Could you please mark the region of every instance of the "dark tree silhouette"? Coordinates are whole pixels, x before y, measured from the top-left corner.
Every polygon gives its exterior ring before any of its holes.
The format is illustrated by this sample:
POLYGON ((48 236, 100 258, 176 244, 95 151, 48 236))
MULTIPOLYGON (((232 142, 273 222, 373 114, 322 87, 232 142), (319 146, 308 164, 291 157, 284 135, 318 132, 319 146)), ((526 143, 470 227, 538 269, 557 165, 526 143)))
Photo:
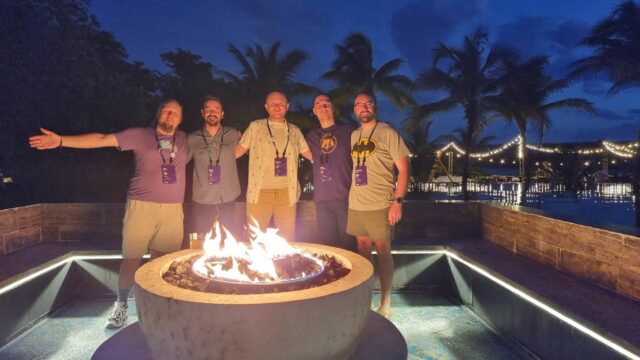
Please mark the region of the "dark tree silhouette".
POLYGON ((358 91, 365 90, 377 93, 381 93, 392 101, 397 108, 401 110, 408 106, 416 105, 411 95, 413 88, 413 82, 407 77, 396 72, 405 61, 398 58, 390 60, 378 68, 374 68, 373 48, 370 40, 364 35, 360 33, 352 33, 342 43, 335 46, 337 56, 332 65, 332 69, 322 74, 321 78, 334 81, 338 87, 331 92, 336 106, 342 115, 346 117, 351 111, 353 97, 358 91))
POLYGON ((229 106, 233 108, 233 115, 242 128, 246 127, 250 121, 266 115, 264 107, 265 97, 269 91, 276 90, 282 91, 288 96, 291 103, 296 95, 312 93, 319 90, 295 80, 295 73, 308 57, 304 51, 295 49, 282 55, 279 54, 280 42, 276 42, 266 50, 261 46, 248 47, 243 54, 235 45, 229 43, 229 51, 241 66, 240 75, 235 75, 226 71, 218 71, 231 83, 228 92, 231 102, 229 106))
POLYGON ((112 151, 81 152, 69 150, 39 153, 28 148, 27 138, 43 126, 62 133, 111 132, 133 125, 147 124, 153 114, 155 85, 154 75, 140 63, 129 63, 123 46, 102 28, 88 10, 89 2, 82 0, 57 1, 51 0, 0 1, 0 74, 3 84, 0 91, 0 166, 7 176, 11 176, 16 181, 7 188, 7 196, 0 196, 1 201, 24 203, 54 201, 119 201, 124 199, 130 164, 128 156, 112 151))
MULTIPOLYGON (((170 73, 162 76, 160 84, 160 89, 164 96, 177 99, 183 105, 183 121, 181 128, 186 131, 192 131, 202 126, 201 114, 200 113, 202 101, 205 95, 211 95, 220 97, 224 104, 226 91, 224 79, 218 78, 214 78, 215 67, 211 64, 202 60, 201 56, 179 48, 178 50, 161 54, 162 61, 171 69, 170 73)), ((225 125, 235 126, 228 118, 225 121, 225 125)))
POLYGON ((590 101, 579 98, 569 98, 550 101, 548 99, 556 93, 565 89, 571 84, 567 79, 553 79, 544 72, 549 59, 545 56, 537 56, 521 63, 511 60, 504 60, 504 73, 499 79, 500 93, 487 99, 491 109, 506 119, 509 123, 514 122, 517 126, 522 140, 521 153, 524 169, 525 189, 530 177, 529 157, 527 155, 527 135, 528 125, 531 124, 539 129, 541 134, 550 126, 549 112, 561 109, 578 109, 595 114, 595 109, 590 101))
MULTIPOLYGON (((462 48, 456 48, 441 43, 433 51, 434 58, 432 67, 421 74, 416 81, 418 88, 445 92, 448 96, 438 101, 414 107, 410 112, 408 117, 427 119, 434 114, 453 110, 459 106, 463 108, 466 125, 465 130, 466 137, 463 142, 463 147, 470 149, 473 137, 478 135, 481 131, 488 118, 489 108, 486 99, 497 91, 496 79, 501 70, 502 61, 512 54, 511 50, 498 48, 490 49, 485 57, 485 47, 488 37, 485 31, 479 29, 471 36, 465 37, 462 48)), ((469 193, 467 187, 469 175, 469 151, 463 157, 462 184, 463 199, 469 200, 469 193)))

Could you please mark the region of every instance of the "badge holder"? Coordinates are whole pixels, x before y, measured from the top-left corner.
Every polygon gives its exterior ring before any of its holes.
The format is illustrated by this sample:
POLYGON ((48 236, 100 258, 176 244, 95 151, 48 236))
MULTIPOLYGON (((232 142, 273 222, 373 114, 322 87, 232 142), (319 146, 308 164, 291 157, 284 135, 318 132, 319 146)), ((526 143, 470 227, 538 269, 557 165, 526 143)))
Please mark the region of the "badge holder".
POLYGON ((277 177, 282 176, 287 176, 287 158, 285 157, 280 158, 276 157, 274 160, 274 166, 275 174, 273 174, 277 177))
POLYGON ((177 183, 177 179, 175 166, 171 164, 167 165, 161 165, 162 181, 165 184, 173 184, 177 183))
POLYGON ((217 164, 215 165, 209 165, 208 168, 208 184, 211 185, 215 185, 220 183, 221 177, 221 167, 217 164))
POLYGON ((367 184, 367 170, 366 165, 357 165, 355 171, 355 185, 358 186, 366 186, 367 184))
POLYGON ((329 163, 325 163, 325 164, 320 165, 320 178, 321 182, 331 182, 332 180, 332 168, 329 163))

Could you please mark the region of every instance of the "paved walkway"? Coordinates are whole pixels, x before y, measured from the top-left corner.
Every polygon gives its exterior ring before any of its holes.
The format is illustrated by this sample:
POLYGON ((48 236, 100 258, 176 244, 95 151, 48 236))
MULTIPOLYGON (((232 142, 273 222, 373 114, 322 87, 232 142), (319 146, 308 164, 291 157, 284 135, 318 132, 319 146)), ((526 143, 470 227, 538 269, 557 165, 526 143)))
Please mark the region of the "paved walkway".
MULTIPOLYGON (((521 359, 504 341, 497 337, 472 313, 464 307, 456 305, 438 293, 400 293, 393 295, 394 311, 390 319, 399 329, 408 343, 410 360, 425 359, 467 359, 482 360, 521 359)), ((111 309, 112 302, 88 299, 63 308, 53 314, 36 326, 0 349, 0 358, 5 360, 16 359, 58 359, 62 360, 89 359, 96 349, 107 339, 119 331, 104 329, 104 322, 111 309)), ((137 321, 134 301, 130 301, 130 312, 129 323, 137 321)))

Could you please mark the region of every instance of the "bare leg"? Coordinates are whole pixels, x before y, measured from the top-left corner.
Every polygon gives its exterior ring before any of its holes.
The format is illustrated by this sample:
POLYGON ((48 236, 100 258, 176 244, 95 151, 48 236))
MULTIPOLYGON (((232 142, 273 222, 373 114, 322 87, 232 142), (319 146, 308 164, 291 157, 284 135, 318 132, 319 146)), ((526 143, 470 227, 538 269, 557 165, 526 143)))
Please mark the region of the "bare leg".
POLYGON ((388 317, 391 313, 391 291, 394 269, 394 265, 391 250, 390 241, 374 241, 377 253, 377 267, 381 288, 381 303, 377 312, 386 317, 388 317))
POLYGON ((363 236, 358 236, 356 237, 358 252, 359 254, 369 260, 369 262, 373 263, 373 257, 371 252, 372 250, 372 244, 371 240, 367 237, 363 236))
POLYGON ((118 285, 120 289, 129 289, 132 287, 134 280, 134 275, 140 264, 142 258, 134 258, 132 259, 123 259, 120 267, 118 285))

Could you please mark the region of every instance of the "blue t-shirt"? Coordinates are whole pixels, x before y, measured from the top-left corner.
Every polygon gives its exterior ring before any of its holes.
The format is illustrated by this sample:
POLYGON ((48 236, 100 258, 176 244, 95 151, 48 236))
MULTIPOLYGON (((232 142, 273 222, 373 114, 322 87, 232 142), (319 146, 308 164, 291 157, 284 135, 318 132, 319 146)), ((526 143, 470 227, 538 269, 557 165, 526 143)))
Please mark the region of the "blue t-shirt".
POLYGON ((353 164, 351 154, 351 133, 355 130, 356 126, 349 124, 337 123, 333 126, 328 128, 317 128, 312 130, 307 134, 306 139, 313 156, 314 201, 319 201, 341 199, 348 199, 349 191, 351 183, 351 175, 353 164), (331 181, 322 181, 321 171, 321 166, 331 167, 331 181))

